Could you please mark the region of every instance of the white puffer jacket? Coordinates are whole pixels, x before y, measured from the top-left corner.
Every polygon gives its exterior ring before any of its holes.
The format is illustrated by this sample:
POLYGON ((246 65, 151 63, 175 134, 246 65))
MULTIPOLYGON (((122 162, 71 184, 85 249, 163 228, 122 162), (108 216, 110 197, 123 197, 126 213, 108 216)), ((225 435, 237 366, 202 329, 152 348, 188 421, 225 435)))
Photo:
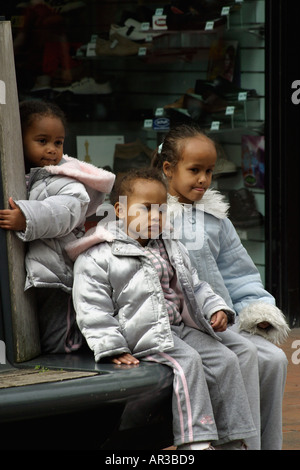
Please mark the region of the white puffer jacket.
POLYGON ((18 237, 25 242, 29 242, 25 261, 27 274, 25 290, 33 286, 38 287, 46 287, 61 288, 67 292, 71 292, 73 280, 73 264, 64 249, 67 243, 83 236, 86 217, 95 213, 98 207, 103 201, 106 193, 111 191, 115 178, 114 174, 65 155, 59 165, 32 169, 29 175, 28 188, 28 200, 21 200, 15 201, 26 217, 26 230, 22 232, 16 232, 18 237))

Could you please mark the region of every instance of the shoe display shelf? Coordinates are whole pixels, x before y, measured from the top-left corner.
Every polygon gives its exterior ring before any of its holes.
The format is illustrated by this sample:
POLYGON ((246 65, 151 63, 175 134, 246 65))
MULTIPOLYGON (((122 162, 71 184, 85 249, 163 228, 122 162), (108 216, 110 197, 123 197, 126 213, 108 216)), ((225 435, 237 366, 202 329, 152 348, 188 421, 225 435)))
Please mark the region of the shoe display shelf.
POLYGON ((231 162, 235 164, 238 171, 231 175, 227 174, 215 180, 214 184, 229 200, 231 207, 230 217, 243 243, 258 269, 265 283, 265 228, 264 224, 265 210, 265 182, 264 178, 265 158, 264 136, 265 126, 265 1, 261 0, 244 2, 240 11, 230 17, 230 28, 225 36, 239 42, 240 88, 256 90, 256 96, 248 97, 243 101, 244 111, 234 115, 234 122, 232 128, 227 130, 221 128, 217 131, 209 130, 211 136, 222 145, 231 162))
MULTIPOLYGON (((70 45, 71 81, 66 82, 41 75, 31 88, 20 88, 20 98, 50 99, 58 103, 66 113, 69 122, 66 149, 69 154, 78 156, 78 137, 91 136, 83 144, 89 143, 89 156, 92 156, 93 145, 97 145, 99 154, 106 152, 105 137, 121 139, 124 144, 133 143, 138 139, 150 149, 154 150, 163 139, 170 126, 182 122, 197 122, 225 150, 227 161, 219 163, 218 174, 213 184, 228 197, 234 197, 229 191, 236 191, 235 207, 248 207, 248 211, 242 211, 248 223, 233 218, 234 223, 264 279, 264 230, 265 196, 263 187, 245 185, 242 143, 244 136, 263 138, 265 115, 265 69, 264 18, 265 0, 208 0, 190 1, 84 0, 85 7, 79 9, 72 1, 55 2, 65 8, 62 14, 65 27, 65 38, 70 45), (243 187, 247 189, 246 194, 242 194, 243 187)), ((19 76, 23 82, 24 70, 21 64, 19 76)), ((21 19, 15 24, 22 25, 21 19)))
MULTIPOLYGON (((253 140, 254 144, 263 142, 265 127, 265 80, 264 1, 252 1, 244 2, 240 10, 227 17, 227 28, 223 32, 222 39, 238 43, 239 73, 240 78, 238 87, 231 86, 226 90, 220 85, 213 95, 214 79, 206 80, 203 69, 192 88, 188 89, 180 96, 175 97, 174 103, 158 106, 154 111, 154 116, 144 121, 143 129, 147 131, 154 141, 162 142, 167 129, 153 129, 156 120, 160 119, 164 126, 164 119, 170 119, 170 124, 196 122, 217 142, 221 145, 227 156, 225 162, 226 170, 218 173, 214 180, 213 185, 223 193, 233 207, 230 217, 243 243, 257 267, 264 282, 265 278, 265 229, 264 225, 265 205, 265 195, 264 182, 259 184, 253 175, 246 184, 245 157, 242 146, 243 139, 253 140), (196 86, 204 75, 202 82, 211 86, 213 99, 209 101, 209 94, 201 94, 201 86, 196 86)), ((264 180, 264 161, 258 161, 258 152, 263 160, 264 148, 260 151, 256 147, 249 151, 253 164, 249 172, 259 172, 261 180, 264 180)))

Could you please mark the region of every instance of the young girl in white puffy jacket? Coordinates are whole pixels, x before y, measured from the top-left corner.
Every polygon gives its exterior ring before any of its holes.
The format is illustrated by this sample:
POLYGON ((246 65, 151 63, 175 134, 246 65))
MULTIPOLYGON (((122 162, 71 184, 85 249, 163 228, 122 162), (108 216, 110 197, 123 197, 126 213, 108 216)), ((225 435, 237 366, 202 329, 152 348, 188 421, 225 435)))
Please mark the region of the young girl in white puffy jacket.
POLYGON ((24 101, 20 106, 20 112, 28 196, 28 200, 9 201, 10 209, 0 211, 0 228, 14 230, 17 236, 25 242, 29 242, 25 261, 27 274, 25 289, 36 288, 36 293, 42 352, 70 352, 79 348, 83 340, 76 324, 71 295, 73 279, 73 264, 65 251, 65 244, 83 235, 86 217, 95 213, 98 207, 103 201, 106 193, 110 192, 116 177, 111 173, 63 154, 63 147, 65 136, 65 118, 63 112, 54 104, 41 101, 24 101))
MULTIPOLYGON (((280 450, 282 445, 282 404, 287 368, 287 359, 283 351, 276 344, 282 343, 288 336, 289 328, 283 314, 276 306, 274 297, 264 289, 259 273, 243 245, 234 227, 227 216, 228 205, 218 191, 209 189, 217 156, 216 147, 213 141, 196 126, 181 125, 170 130, 153 159, 153 164, 163 172, 168 182, 168 205, 175 221, 182 224, 182 241, 188 250, 193 265, 196 269, 200 278, 206 280, 237 314, 237 322, 223 336, 223 342, 233 349, 232 338, 227 337, 228 333, 236 333, 248 348, 254 348, 257 355, 258 377, 256 388, 248 369, 242 365, 243 355, 239 353, 241 368, 252 408, 258 403, 256 424, 261 436, 261 450, 280 450), (195 238, 195 234, 202 230, 203 236, 199 244, 195 238)), ((256 442, 254 449, 260 443, 256 442)), ((254 370, 254 364, 250 370, 254 370)))
POLYGON ((257 434, 243 383, 237 356, 222 344, 215 332, 223 332, 234 319, 233 311, 228 307, 222 298, 215 294, 207 283, 201 281, 191 266, 187 251, 164 221, 167 196, 166 186, 160 173, 152 169, 141 169, 130 172, 120 180, 114 192, 115 210, 119 220, 110 222, 104 227, 98 226, 90 231, 81 239, 69 244, 67 249, 72 259, 76 259, 74 269, 73 299, 79 327, 95 356, 95 361, 108 360, 114 363, 138 366, 140 361, 152 361, 164 364, 172 368, 174 376, 172 401, 174 444, 181 450, 223 449, 244 450, 244 440, 257 434))

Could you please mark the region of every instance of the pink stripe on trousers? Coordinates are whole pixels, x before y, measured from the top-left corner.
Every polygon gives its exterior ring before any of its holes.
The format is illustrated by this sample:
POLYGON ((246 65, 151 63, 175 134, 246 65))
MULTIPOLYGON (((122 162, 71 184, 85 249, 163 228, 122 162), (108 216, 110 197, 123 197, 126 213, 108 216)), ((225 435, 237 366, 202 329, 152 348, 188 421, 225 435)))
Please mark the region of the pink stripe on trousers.
MULTIPOLYGON (((189 442, 193 442, 192 412, 191 408, 191 404, 189 394, 187 383, 184 372, 182 368, 178 362, 173 358, 167 354, 163 352, 157 353, 166 359, 174 365, 174 369, 178 372, 180 379, 181 377, 185 397, 187 412, 188 422, 188 426, 189 442)), ((182 407, 180 401, 179 387, 179 383, 178 376, 175 376, 177 380, 176 387, 174 387, 174 391, 177 399, 177 403, 180 423, 181 430, 181 434, 182 442, 185 442, 184 426, 183 417, 182 407)), ((146 356, 150 359, 154 361, 159 362, 158 360, 151 356, 146 356)))

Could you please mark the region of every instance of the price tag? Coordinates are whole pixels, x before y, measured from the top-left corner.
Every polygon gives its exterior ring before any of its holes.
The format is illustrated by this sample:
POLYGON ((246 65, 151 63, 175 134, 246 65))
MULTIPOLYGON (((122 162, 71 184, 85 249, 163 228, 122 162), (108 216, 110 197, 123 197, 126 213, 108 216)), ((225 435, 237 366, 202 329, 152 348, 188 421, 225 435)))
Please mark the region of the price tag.
POLYGON ((163 15, 164 9, 165 8, 156 8, 155 13, 156 17, 157 16, 163 15))
POLYGON ((91 42, 87 44, 86 55, 87 57, 91 57, 96 56, 96 44, 95 42, 91 42))
POLYGON ((213 30, 214 28, 214 21, 207 21, 205 26, 205 30, 213 30))
POLYGON ((148 31, 150 28, 150 23, 148 22, 144 22, 142 23, 141 24, 141 31, 148 31))
POLYGON ((228 106, 227 105, 225 114, 228 115, 233 115, 235 110, 235 106, 228 106))
POLYGON ((92 43, 96 43, 98 36, 97 34, 95 34, 91 35, 90 43, 91 42, 92 43))
POLYGON ((153 120, 151 119, 145 119, 144 122, 144 128, 150 129, 149 128, 153 129, 152 128, 153 124, 153 120))
POLYGON ((220 128, 220 121, 212 121, 211 126, 211 128, 209 129, 214 130, 219 130, 220 128))
POLYGON ((230 6, 224 6, 226 7, 222 7, 221 14, 223 16, 228 16, 230 12, 230 6))
POLYGON ((163 116, 164 112, 164 108, 156 108, 155 112, 155 116, 163 116))
POLYGON ((147 52, 147 48, 145 47, 140 47, 138 51, 138 56, 145 56, 147 52))
POLYGON ((238 100, 241 101, 246 101, 247 99, 247 92, 239 92, 238 96, 238 100))
POLYGON ((152 18, 152 28, 155 30, 167 30, 168 28, 166 21, 167 20, 167 16, 165 15, 154 15, 152 18))
POLYGON ((235 0, 235 3, 243 3, 244 0, 235 0))

